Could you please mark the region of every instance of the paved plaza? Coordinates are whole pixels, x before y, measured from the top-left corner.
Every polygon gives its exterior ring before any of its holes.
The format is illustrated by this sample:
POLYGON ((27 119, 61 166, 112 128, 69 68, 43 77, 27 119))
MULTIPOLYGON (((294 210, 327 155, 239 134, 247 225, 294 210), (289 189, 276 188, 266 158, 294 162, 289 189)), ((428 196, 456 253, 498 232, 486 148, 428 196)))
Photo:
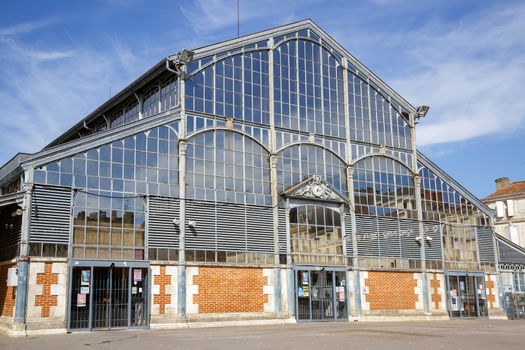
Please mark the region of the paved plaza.
POLYGON ((104 331, 63 335, 34 336, 21 338, 0 337, 0 350, 40 350, 51 349, 55 350, 88 349, 158 350, 163 349, 227 349, 231 350, 282 349, 292 350, 325 349, 395 350, 420 349, 455 349, 466 350, 471 349, 484 350, 525 349, 525 322, 517 321, 461 320, 456 321, 400 322, 318 323, 260 326, 201 328, 169 330, 134 331, 104 331))

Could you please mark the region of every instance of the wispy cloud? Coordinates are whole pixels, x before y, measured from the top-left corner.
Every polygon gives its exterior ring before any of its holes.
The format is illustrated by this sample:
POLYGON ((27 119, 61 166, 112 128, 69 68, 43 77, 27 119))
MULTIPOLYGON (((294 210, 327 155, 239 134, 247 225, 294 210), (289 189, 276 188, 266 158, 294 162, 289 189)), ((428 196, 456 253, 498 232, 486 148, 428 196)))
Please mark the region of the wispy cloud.
POLYGON ((418 129, 418 144, 425 145, 460 141, 497 134, 514 132, 525 126, 525 100, 522 95, 525 90, 525 70, 522 65, 525 60, 525 4, 510 6, 498 6, 467 17, 453 27, 435 21, 418 32, 405 34, 405 45, 414 48, 409 54, 410 70, 392 83, 400 93, 416 104, 428 104, 432 107, 427 119, 423 120, 418 129))
MULTIPOLYGON (((237 26, 237 2, 234 0, 197 0, 190 6, 181 6, 180 9, 182 13, 186 18, 192 29, 199 34, 208 34, 218 30, 230 27, 233 29, 237 26)), ((280 24, 284 24, 297 19, 296 12, 300 9, 304 9, 317 3, 323 2, 320 0, 306 0, 300 1, 296 0, 284 1, 273 0, 259 1, 246 1, 242 0, 240 5, 241 35, 244 22, 245 23, 256 20, 265 20, 265 28, 280 24)))
POLYGON ((0 28, 0 40, 3 38, 14 36, 19 34, 31 32, 48 26, 53 24, 57 22, 57 18, 48 18, 29 22, 25 22, 17 24, 12 26, 0 28))
MULTIPOLYGON (((146 57, 136 57, 127 46, 116 41, 108 48, 94 50, 70 46, 45 45, 45 49, 38 49, 35 44, 23 44, 17 36, 20 31, 10 30, 10 37, 0 43, 0 85, 10 86, 0 90, 0 103, 3 107, 0 117, 0 140, 7 158, 17 151, 34 152, 40 149, 106 100, 110 87, 116 92, 132 79, 147 69, 150 64, 146 57)), ((36 29, 41 27, 35 25, 30 27, 36 29)))

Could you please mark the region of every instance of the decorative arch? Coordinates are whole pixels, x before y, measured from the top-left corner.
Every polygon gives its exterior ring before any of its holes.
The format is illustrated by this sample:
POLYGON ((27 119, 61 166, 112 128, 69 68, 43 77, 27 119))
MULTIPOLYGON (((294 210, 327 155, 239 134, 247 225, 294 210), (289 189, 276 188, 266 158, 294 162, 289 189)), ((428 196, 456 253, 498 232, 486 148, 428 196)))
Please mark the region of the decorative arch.
POLYGON ((316 146, 322 148, 327 151, 331 153, 338 158, 344 163, 346 164, 346 160, 338 154, 328 147, 325 146, 314 142, 299 140, 300 141, 295 141, 291 143, 289 143, 284 146, 280 148, 276 151, 276 154, 282 153, 285 149, 290 147, 303 144, 308 145, 316 146))
POLYGON ((226 127, 206 127, 204 128, 199 130, 192 133, 187 136, 187 140, 188 142, 193 138, 197 136, 202 133, 211 132, 215 131, 216 130, 221 130, 240 134, 250 139, 266 150, 269 154, 271 150, 260 141, 255 138, 249 134, 243 131, 235 129, 231 129, 226 127))
POLYGON ((298 183, 310 176, 315 175, 319 175, 325 179, 328 183, 341 193, 346 193, 347 189, 346 178, 346 163, 337 154, 323 146, 306 142, 300 142, 281 149, 277 154, 277 162, 278 192, 282 192, 289 187, 298 183))
POLYGON ((349 165, 353 166, 357 163, 366 158, 373 157, 381 157, 388 158, 399 164, 415 175, 417 173, 413 173, 412 169, 400 160, 394 156, 388 154, 384 154, 377 152, 376 152, 362 156, 359 157, 352 161, 349 165))
POLYGON ((323 42, 319 42, 319 41, 308 37, 302 36, 298 36, 296 37, 286 38, 274 44, 273 50, 277 49, 280 46, 289 41, 298 40, 310 41, 311 42, 318 45, 335 57, 335 58, 339 63, 339 64, 343 65, 342 61, 338 56, 342 57, 343 56, 334 49, 323 42), (334 53, 335 51, 337 54, 336 56, 334 53))
POLYGON ((268 150, 256 140, 241 132, 227 129, 215 129, 196 133, 187 141, 186 156, 186 173, 187 193, 188 197, 194 199, 211 200, 262 205, 271 205, 270 168, 268 150))

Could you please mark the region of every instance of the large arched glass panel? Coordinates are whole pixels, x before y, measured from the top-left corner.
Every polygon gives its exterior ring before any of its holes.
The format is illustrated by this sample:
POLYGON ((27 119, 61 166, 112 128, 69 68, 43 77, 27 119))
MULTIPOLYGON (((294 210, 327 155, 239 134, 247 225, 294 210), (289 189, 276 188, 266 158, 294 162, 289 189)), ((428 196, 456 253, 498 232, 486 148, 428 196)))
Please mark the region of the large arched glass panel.
POLYGON ((186 154, 187 158, 187 194, 189 198, 264 205, 271 205, 269 154, 263 147, 251 139, 239 133, 222 130, 218 130, 198 134, 188 142, 186 154))
POLYGON ((415 199, 415 193, 412 172, 398 162, 386 157, 375 156, 366 158, 358 162, 354 166, 354 189, 356 213, 366 215, 397 217, 402 218, 417 219, 417 213, 415 199))
POLYGON ((294 264, 338 265, 344 263, 342 245, 341 217, 339 212, 321 205, 308 204, 303 206, 295 207, 290 210, 290 232, 292 260, 294 264))
POLYGON ((349 101, 350 123, 350 138, 354 141, 377 144, 383 144, 394 148, 411 149, 410 128, 407 122, 387 99, 369 84, 353 74, 349 74, 348 81, 349 101))
POLYGON ((307 40, 298 39, 286 41, 273 50, 274 64, 274 89, 275 125, 279 127, 341 138, 345 138, 343 83, 342 67, 332 53, 317 43, 307 40))
POLYGON ((35 169, 34 178, 35 183, 77 188, 110 196, 124 193, 133 195, 137 194, 178 197, 178 137, 176 131, 178 127, 178 121, 168 126, 161 126, 109 143, 45 165, 35 169))
POLYGON ((278 180, 278 191, 280 192, 289 187, 300 182, 310 176, 315 175, 320 175, 329 183, 342 194, 346 194, 347 186, 346 187, 345 165, 335 154, 321 147, 308 144, 301 144, 285 148, 278 156, 277 172, 278 180))
POLYGON ((267 125, 269 124, 269 84, 268 51, 264 50, 259 50, 235 55, 221 59, 193 75, 186 83, 186 108, 190 110, 232 118, 267 125))

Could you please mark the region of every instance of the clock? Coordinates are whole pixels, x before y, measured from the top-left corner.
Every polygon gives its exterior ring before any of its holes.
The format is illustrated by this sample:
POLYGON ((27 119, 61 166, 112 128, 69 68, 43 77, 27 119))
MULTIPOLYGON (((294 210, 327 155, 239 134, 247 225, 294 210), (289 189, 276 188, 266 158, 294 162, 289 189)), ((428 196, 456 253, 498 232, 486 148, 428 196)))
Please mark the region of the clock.
POLYGON ((317 184, 315 185, 313 185, 311 189, 312 194, 316 197, 320 197, 324 192, 324 191, 323 187, 317 184))

